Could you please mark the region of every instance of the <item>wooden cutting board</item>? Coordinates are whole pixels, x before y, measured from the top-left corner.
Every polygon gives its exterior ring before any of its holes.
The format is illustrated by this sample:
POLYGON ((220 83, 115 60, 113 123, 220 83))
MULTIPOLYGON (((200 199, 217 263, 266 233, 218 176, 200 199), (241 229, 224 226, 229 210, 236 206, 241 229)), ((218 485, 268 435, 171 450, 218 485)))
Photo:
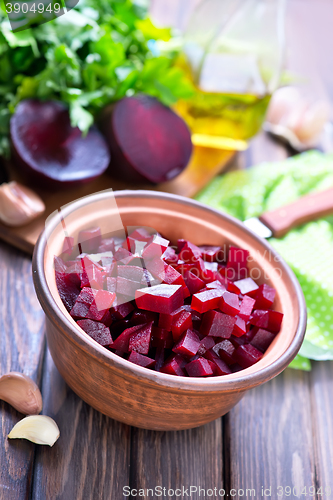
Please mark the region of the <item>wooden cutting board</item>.
MULTIPOLYGON (((44 228, 46 218, 56 210, 68 203, 87 195, 110 188, 114 190, 129 189, 149 189, 167 192, 188 197, 192 197, 197 193, 211 180, 225 168, 235 153, 231 151, 195 146, 192 157, 188 166, 178 177, 171 181, 157 185, 158 186, 132 184, 113 179, 107 172, 91 183, 73 189, 53 191, 48 191, 44 189, 38 189, 35 185, 30 185, 41 197, 45 203, 46 209, 42 217, 35 220, 29 224, 18 228, 10 228, 0 223, 0 238, 5 241, 26 252, 32 254, 34 246, 37 240, 39 235, 44 228)), ((18 174, 10 167, 11 176, 10 180, 15 180, 24 183, 18 174)))

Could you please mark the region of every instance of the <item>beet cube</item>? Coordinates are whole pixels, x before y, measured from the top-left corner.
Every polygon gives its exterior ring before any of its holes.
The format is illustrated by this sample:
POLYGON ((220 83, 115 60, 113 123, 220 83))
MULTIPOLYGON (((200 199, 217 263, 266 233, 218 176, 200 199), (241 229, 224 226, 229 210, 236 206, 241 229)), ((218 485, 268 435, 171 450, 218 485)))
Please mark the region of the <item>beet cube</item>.
POLYGON ((239 313, 240 309, 238 295, 233 293, 228 292, 226 291, 221 298, 219 305, 219 307, 221 311, 228 315, 235 316, 239 313))
POLYGON ((240 290, 243 295, 248 295, 252 297, 254 297, 259 287, 258 286, 254 281, 253 281, 251 277, 239 280, 234 283, 240 290))
POLYGON ((95 295, 94 299, 90 307, 88 312, 85 317, 88 319, 92 319, 96 321, 100 321, 104 323, 106 322, 111 324, 112 320, 111 315, 109 311, 117 295, 104 290, 98 290, 95 295))
POLYGON ((95 263, 91 262, 87 256, 82 259, 82 269, 83 267, 81 278, 81 287, 89 287, 97 289, 102 289, 104 282, 104 275, 100 266, 95 263))
POLYGON ((137 325, 132 327, 125 329, 113 343, 112 348, 113 349, 123 352, 129 352, 129 344, 131 336, 141 329, 142 325, 137 325))
POLYGON ((161 328, 166 329, 171 332, 171 328, 173 323, 180 315, 184 309, 183 305, 181 307, 175 310, 170 313, 165 314, 161 313, 159 316, 159 320, 158 325, 161 328))
POLYGON ((136 305, 140 309, 144 309, 155 312, 164 313, 170 313, 182 306, 184 301, 182 289, 181 285, 173 285, 161 284, 156 286, 141 289, 136 291, 135 296, 136 305))
POLYGON ((172 351, 176 353, 181 355, 190 357, 195 355, 199 349, 200 343, 199 338, 193 330, 187 329, 183 334, 177 343, 173 348, 172 351))
POLYGON ((161 371, 161 367, 163 366, 165 358, 165 348, 162 346, 158 346, 160 347, 157 347, 155 355, 155 370, 157 371, 161 371))
POLYGON ((146 241, 140 241, 135 239, 131 237, 127 237, 122 244, 122 247, 132 253, 132 254, 141 255, 144 247, 145 247, 146 243, 146 241))
POLYGON ((128 350, 131 351, 133 350, 141 354, 148 354, 149 350, 152 330, 153 322, 148 323, 148 324, 141 326, 139 330, 132 334, 129 340, 129 345, 128 350))
POLYGON ((257 326, 260 328, 267 328, 268 326, 269 316, 269 312, 266 310, 254 310, 249 320, 252 325, 257 326))
POLYGON ((283 314, 279 312, 270 310, 267 311, 263 310, 254 310, 249 320, 251 324, 260 328, 266 329, 271 331, 277 334, 280 330, 283 317, 283 314))
POLYGON ((237 279, 242 279, 246 277, 248 268, 247 267, 247 262, 249 254, 247 250, 231 246, 229 249, 228 259, 227 266, 227 277, 232 280, 237 279))
POLYGON ((210 365, 213 369, 214 375, 219 375, 219 376, 228 374, 232 373, 228 365, 212 350, 208 350, 205 354, 205 358, 211 363, 213 363, 213 367, 210 363, 210 365))
POLYGON ((245 295, 242 300, 241 302, 239 314, 240 319, 241 317, 244 321, 248 321, 252 312, 254 306, 256 301, 252 298, 246 295, 245 295))
POLYGON ((238 347, 235 351, 233 356, 236 362, 243 368, 248 368, 261 359, 263 355, 260 351, 250 344, 242 345, 238 347))
POLYGON ((236 322, 236 318, 213 310, 205 313, 203 317, 200 329, 200 333, 205 335, 224 338, 228 338, 231 336, 234 326, 236 322))
POLYGON ((106 287, 107 291, 114 293, 116 292, 117 282, 117 278, 113 277, 107 277, 106 280, 106 287))
POLYGON ((269 310, 268 313, 268 324, 267 329, 275 333, 277 333, 280 331, 283 318, 283 313, 277 311, 269 310))
POLYGON ((80 231, 78 237, 78 244, 81 252, 92 253, 97 251, 102 241, 101 231, 99 227, 93 227, 86 230, 80 231))
POLYGON ((112 306, 111 313, 114 320, 120 320, 125 318, 134 310, 134 306, 129 302, 128 301, 124 303, 113 307, 112 306))
POLYGON ((232 334, 237 337, 240 337, 246 334, 246 326, 245 321, 241 318, 237 316, 236 319, 236 321, 232 334))
POLYGON ((171 349, 173 347, 174 343, 173 337, 171 332, 167 330, 157 327, 153 326, 152 331, 151 343, 151 347, 162 347, 167 349, 171 349))
POLYGON ((153 236, 148 241, 142 252, 142 256, 145 260, 149 260, 157 257, 161 258, 163 254, 168 246, 170 242, 167 240, 161 237, 161 236, 157 234, 153 236))
POLYGON ((91 306, 94 301, 95 296, 97 292, 96 290, 91 288, 85 287, 81 291, 77 298, 76 302, 70 312, 70 314, 74 319, 81 318, 86 318, 88 313, 91 306))
POLYGON ((128 361, 132 362, 140 366, 148 368, 152 368, 155 364, 155 360, 141 354, 133 350, 130 355, 128 359, 128 361))
POLYGON ((129 265, 122 265, 118 266, 118 277, 120 277, 139 283, 141 283, 144 276, 144 270, 142 267, 129 265))
POLYGON ((204 261, 209 262, 217 262, 219 263, 224 261, 225 257, 224 252, 222 248, 217 246, 200 246, 201 253, 201 257, 204 261))
POLYGON ((102 323, 88 319, 84 319, 82 320, 78 320, 77 323, 87 334, 102 346, 107 347, 113 346, 113 342, 111 334, 109 328, 102 323))
POLYGON ((265 352, 275 337, 275 334, 266 330, 262 329, 258 329, 258 330, 255 334, 250 342, 253 346, 262 352, 265 352))
POLYGON ((117 294, 120 294, 125 296, 131 299, 131 300, 134 299, 136 291, 142 287, 142 286, 139 282, 133 281, 129 279, 118 276, 117 279, 117 283, 116 288, 117 294))
POLYGON ((242 293, 236 284, 230 281, 228 281, 227 284, 227 289, 228 291, 236 294, 239 295, 242 293))
POLYGON ((177 265, 178 260, 178 256, 175 251, 173 247, 169 246, 170 247, 167 247, 162 257, 165 262, 171 265, 177 265))
POLYGON ((148 311, 140 310, 135 310, 132 316, 130 321, 133 326, 136 325, 148 323, 152 322, 156 322, 159 314, 148 311))
POLYGON ((216 344, 212 349, 219 357, 229 365, 233 364, 234 362, 233 355, 235 351, 235 347, 230 340, 226 339, 216 344))
POLYGON ((200 258, 201 258, 201 250, 195 245, 188 241, 185 241, 179 253, 179 259, 180 259, 187 263, 193 263, 200 258))
POLYGON ((150 239, 152 235, 149 232, 145 227, 139 227, 137 228, 129 234, 129 238, 130 236, 131 238, 139 241, 148 242, 150 239))
POLYGON ((64 305, 68 312, 73 308, 78 297, 80 293, 80 287, 71 281, 70 276, 67 272, 61 272, 55 271, 56 283, 59 295, 64 305))
POLYGON ((199 358, 192 361, 185 366, 185 368, 189 376, 192 377, 212 376, 213 375, 213 371, 207 359, 203 358, 204 357, 199 357, 199 358))
POLYGON ((191 329, 193 325, 192 324, 192 316, 190 312, 184 310, 182 311, 181 311, 180 315, 175 318, 174 319, 171 326, 171 329, 174 341, 177 342, 183 332, 188 329, 191 329))
POLYGON ((262 284, 257 291, 255 297, 256 302, 255 305, 256 309, 269 309, 273 304, 276 293, 275 289, 266 284, 262 284))
POLYGON ((164 262, 161 258, 157 257, 151 260, 145 261, 145 266, 148 272, 153 276, 158 279, 160 283, 164 281, 166 264, 164 262))
POLYGON ((108 251, 112 251, 113 255, 115 252, 115 242, 114 238, 109 238, 105 239, 102 239, 102 241, 98 248, 98 251, 99 253, 108 251))
POLYGON ((191 308, 201 313, 214 309, 219 307, 220 299, 224 292, 223 290, 215 289, 204 291, 193 295, 192 297, 191 308))
POLYGON ((204 288, 205 284, 203 280, 201 280, 198 276, 194 274, 190 271, 189 270, 185 270, 183 276, 184 281, 191 295, 195 294, 196 293, 203 288, 204 288))
POLYGON ((184 369, 183 369, 186 363, 186 362, 182 356, 178 354, 175 354, 164 363, 160 370, 160 372, 173 375, 182 376, 186 376, 184 369))
POLYGON ((200 341, 200 344, 197 353, 198 354, 201 356, 203 356, 207 350, 208 350, 215 346, 215 341, 213 337, 207 337, 209 336, 205 337, 200 341))
POLYGON ((224 292, 226 291, 226 287, 218 280, 216 280, 206 284, 206 288, 209 289, 216 289, 220 290, 224 292))

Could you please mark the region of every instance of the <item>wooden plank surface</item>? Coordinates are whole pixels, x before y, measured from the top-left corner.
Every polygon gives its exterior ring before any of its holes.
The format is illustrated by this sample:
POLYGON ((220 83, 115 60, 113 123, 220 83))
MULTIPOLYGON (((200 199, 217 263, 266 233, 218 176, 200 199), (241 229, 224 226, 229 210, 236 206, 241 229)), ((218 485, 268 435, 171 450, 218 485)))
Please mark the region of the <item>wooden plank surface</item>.
POLYGON ((312 414, 312 424, 315 448, 314 453, 316 464, 316 475, 317 487, 322 489, 324 495, 318 495, 319 498, 330 498, 333 494, 333 402, 332 398, 333 384, 333 361, 325 362, 314 362, 310 380, 312 414))
MULTIPOLYGON (((40 381, 43 356, 45 344, 44 339, 44 316, 34 291, 31 273, 31 260, 18 251, 2 243, 0 249, 0 375, 12 371, 22 372, 33 378, 36 382, 40 381)), ((7 441, 7 436, 11 429, 22 416, 10 406, 0 401, 2 446, 0 446, 0 500, 18 500, 29 498, 30 491, 35 448, 33 444, 27 441, 19 440, 7 441)))
POLYGON ((179 497, 184 498, 192 492, 191 498, 195 500, 202 498, 203 493, 199 491, 199 487, 205 490, 217 488, 217 491, 223 488, 222 431, 221 418, 213 422, 199 428, 184 431, 172 432, 155 432, 138 429, 132 429, 131 468, 131 488, 137 489, 154 489, 157 485, 167 489, 178 490, 179 497))
POLYGON ((57 423, 61 432, 59 440, 51 449, 47 447, 38 447, 36 452, 32 490, 32 500, 102 500, 121 499, 123 487, 129 484, 130 464, 130 451, 131 431, 130 427, 115 421, 101 414, 85 403, 66 385, 55 366, 48 351, 46 358, 42 389, 44 405, 43 413, 52 417, 57 423))
MULTIPOLYGON (((225 417, 226 429, 225 442, 229 442, 229 483, 226 489, 247 490, 253 489, 256 493, 256 497, 263 498, 267 496, 273 499, 286 498, 291 491, 289 498, 310 498, 309 494, 301 496, 301 492, 316 485, 315 473, 314 448, 312 429, 312 413, 308 373, 287 369, 284 373, 273 380, 247 393, 238 405, 225 417), (267 490, 266 495, 262 494, 262 489, 267 490)), ((243 498, 241 494, 236 494, 235 499, 243 498)))

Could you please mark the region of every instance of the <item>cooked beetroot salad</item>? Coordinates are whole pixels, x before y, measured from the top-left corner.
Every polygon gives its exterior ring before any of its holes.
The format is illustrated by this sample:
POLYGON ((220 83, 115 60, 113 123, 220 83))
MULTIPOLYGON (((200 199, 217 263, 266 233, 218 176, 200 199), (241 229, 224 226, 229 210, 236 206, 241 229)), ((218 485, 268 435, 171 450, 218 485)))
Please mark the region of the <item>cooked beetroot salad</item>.
POLYGON ((197 246, 186 240, 178 240, 176 247, 170 246, 170 242, 158 234, 150 234, 145 227, 136 229, 125 239, 113 238, 103 238, 97 226, 80 232, 75 253, 73 237, 65 237, 62 254, 54 259, 56 282, 60 296, 67 310, 81 328, 103 347, 140 366, 172 375, 196 377, 204 377, 226 375, 248 367, 260 360, 276 335, 280 331, 283 314, 272 309, 276 291, 267 284, 258 285, 251 277, 247 264, 249 254, 248 250, 229 246, 227 253, 221 246, 197 246))

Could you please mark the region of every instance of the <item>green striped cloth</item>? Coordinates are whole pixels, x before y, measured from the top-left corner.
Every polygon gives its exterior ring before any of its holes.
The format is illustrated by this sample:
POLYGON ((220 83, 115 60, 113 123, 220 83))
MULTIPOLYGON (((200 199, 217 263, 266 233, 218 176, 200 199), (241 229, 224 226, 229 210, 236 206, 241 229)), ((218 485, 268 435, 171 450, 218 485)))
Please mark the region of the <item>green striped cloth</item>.
MULTIPOLYGON (((326 189, 333 186, 333 155, 325 155, 313 150, 280 162, 262 164, 249 170, 232 172, 216 178, 195 198, 199 201, 218 209, 242 220, 259 215, 265 211, 272 210, 291 202, 308 193, 326 189)), ((280 239, 270 239, 270 242, 284 258, 296 274, 304 293, 308 310, 308 321, 306 335, 300 352, 290 366, 298 369, 311 370, 310 359, 321 360, 333 360, 333 215, 290 231, 286 236, 280 239)))

